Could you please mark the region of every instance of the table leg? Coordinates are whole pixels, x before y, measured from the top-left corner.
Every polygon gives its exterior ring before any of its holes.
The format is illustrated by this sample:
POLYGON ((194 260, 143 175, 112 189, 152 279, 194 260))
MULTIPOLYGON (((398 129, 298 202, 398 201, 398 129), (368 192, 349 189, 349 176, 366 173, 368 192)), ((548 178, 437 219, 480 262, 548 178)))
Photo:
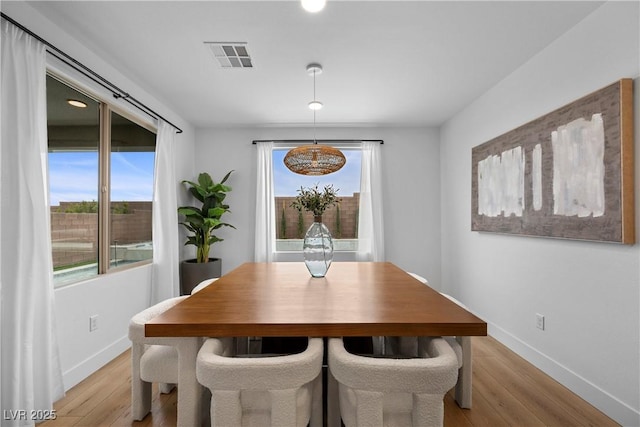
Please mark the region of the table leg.
POLYGON ((200 346, 200 338, 180 338, 177 346, 179 359, 179 374, 177 412, 177 427, 196 427, 201 425, 202 386, 198 382, 196 378, 196 362, 197 356, 200 346))
POLYGON ((339 386, 337 381, 331 373, 330 369, 327 369, 326 373, 327 377, 327 418, 326 427, 341 427, 341 421, 339 401, 339 386))
POLYGON ((456 339, 460 344, 462 349, 463 361, 462 366, 459 371, 458 377, 458 381, 455 388, 455 399, 460 407, 463 408, 470 409, 472 402, 472 358, 471 337, 467 336, 457 336, 456 339))

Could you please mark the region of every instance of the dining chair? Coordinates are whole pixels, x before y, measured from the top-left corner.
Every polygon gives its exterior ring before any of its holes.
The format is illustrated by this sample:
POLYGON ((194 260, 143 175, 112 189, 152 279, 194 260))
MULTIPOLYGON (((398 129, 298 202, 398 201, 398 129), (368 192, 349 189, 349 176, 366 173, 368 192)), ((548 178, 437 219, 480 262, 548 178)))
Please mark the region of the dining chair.
POLYGON ((374 357, 353 354, 346 349, 343 338, 330 338, 328 346, 328 361, 331 377, 337 382, 340 417, 346 427, 384 426, 410 427, 434 427, 443 425, 444 409, 444 396, 456 383, 458 369, 456 355, 446 340, 439 337, 419 337, 419 357, 411 358, 374 357))
POLYGON ((196 375, 199 382, 211 391, 211 425, 217 427, 236 426, 240 427, 251 426, 305 426, 318 427, 322 426, 322 376, 323 340, 319 338, 309 338, 306 349, 301 353, 275 356, 270 357, 257 354, 240 356, 235 353, 235 345, 232 339, 223 339, 211 338, 206 340, 198 354, 196 366, 196 375))
POLYGON ((217 278, 210 278, 202 281, 197 285, 193 288, 190 294, 192 295, 196 293, 205 288, 217 280, 219 279, 217 278))
POLYGON ((159 383, 159 389, 161 393, 169 393, 178 383, 178 352, 175 346, 176 338, 156 337, 145 337, 145 323, 184 300, 188 296, 182 296, 167 299, 140 312, 132 317, 129 324, 128 336, 132 343, 131 356, 131 385, 132 415, 134 420, 140 421, 151 411, 152 383, 159 383))

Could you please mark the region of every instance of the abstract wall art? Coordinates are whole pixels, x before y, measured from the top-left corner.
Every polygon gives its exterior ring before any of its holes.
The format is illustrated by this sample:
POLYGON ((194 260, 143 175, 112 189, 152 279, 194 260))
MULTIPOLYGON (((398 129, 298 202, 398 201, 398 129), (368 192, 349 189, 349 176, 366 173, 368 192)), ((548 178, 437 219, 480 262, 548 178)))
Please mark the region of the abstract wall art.
POLYGON ((614 83, 472 149, 472 230, 524 235, 635 244, 633 137, 633 79, 622 79, 614 83))

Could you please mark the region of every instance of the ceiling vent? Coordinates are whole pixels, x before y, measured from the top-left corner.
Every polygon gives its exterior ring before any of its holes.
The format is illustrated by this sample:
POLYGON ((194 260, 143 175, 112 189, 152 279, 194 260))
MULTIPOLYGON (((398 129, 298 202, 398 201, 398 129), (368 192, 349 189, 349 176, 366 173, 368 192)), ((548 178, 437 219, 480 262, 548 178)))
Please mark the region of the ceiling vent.
POLYGON ((222 68, 253 68, 252 60, 247 50, 246 43, 244 42, 205 42, 222 68))

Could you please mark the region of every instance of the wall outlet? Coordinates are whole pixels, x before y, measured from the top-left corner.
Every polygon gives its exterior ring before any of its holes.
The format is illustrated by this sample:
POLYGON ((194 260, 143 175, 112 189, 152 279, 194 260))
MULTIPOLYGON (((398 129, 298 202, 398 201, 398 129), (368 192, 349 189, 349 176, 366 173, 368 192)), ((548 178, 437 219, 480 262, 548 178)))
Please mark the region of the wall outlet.
POLYGON ((89 330, 90 332, 95 331, 98 327, 98 315, 94 315, 89 317, 89 330))
POLYGON ((545 328, 544 315, 537 313, 536 314, 536 327, 541 330, 544 330, 545 328))

